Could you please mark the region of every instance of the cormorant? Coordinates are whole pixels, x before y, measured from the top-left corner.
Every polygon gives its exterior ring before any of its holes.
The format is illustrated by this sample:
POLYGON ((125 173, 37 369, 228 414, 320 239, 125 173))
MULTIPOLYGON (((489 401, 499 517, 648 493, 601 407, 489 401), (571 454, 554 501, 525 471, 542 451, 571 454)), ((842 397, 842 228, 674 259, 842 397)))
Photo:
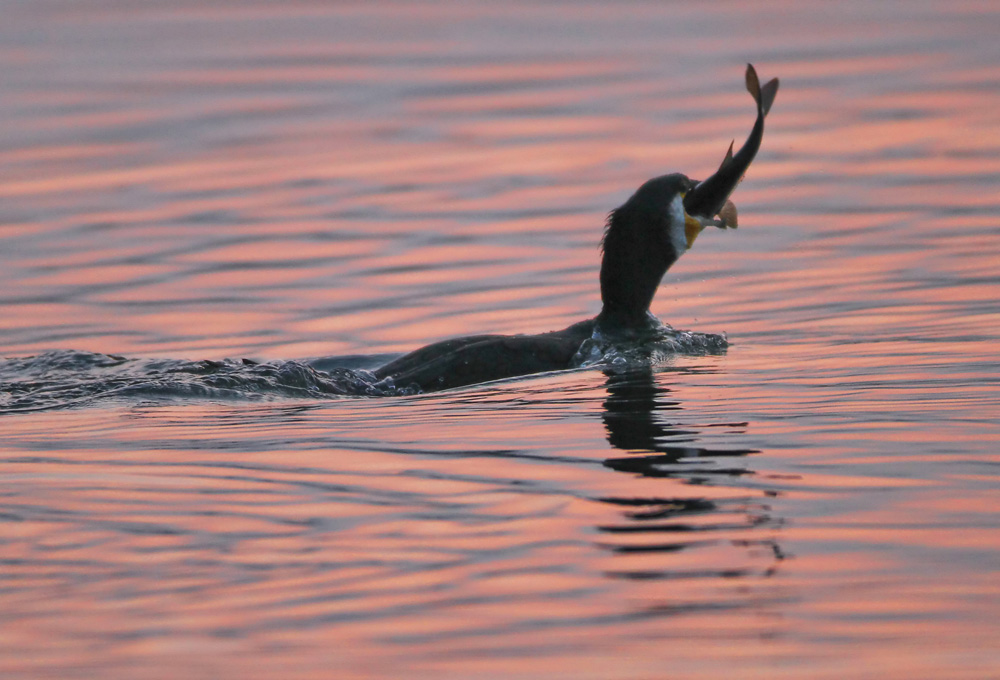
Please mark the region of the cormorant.
POLYGON ((378 380, 391 380, 396 387, 416 386, 423 391, 432 391, 529 374, 570 368, 582 344, 597 333, 606 336, 637 336, 660 327, 660 323, 648 310, 665 271, 690 248, 704 227, 737 228, 736 208, 728 199, 758 151, 762 138, 764 121, 778 90, 777 78, 761 87, 752 64, 747 65, 745 85, 757 104, 757 120, 747 140, 734 157, 732 143, 718 171, 700 183, 676 172, 647 181, 622 205, 609 214, 602 244, 603 254, 600 275, 602 310, 598 316, 558 331, 532 335, 478 335, 437 342, 400 357, 373 371, 378 380))

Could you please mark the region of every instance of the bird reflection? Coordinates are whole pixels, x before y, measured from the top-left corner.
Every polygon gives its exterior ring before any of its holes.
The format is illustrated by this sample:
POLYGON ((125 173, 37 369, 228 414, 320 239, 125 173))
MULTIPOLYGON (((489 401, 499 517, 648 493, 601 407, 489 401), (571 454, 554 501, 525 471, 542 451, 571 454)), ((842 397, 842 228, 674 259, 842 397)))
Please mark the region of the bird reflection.
MULTIPOLYGON (((737 476, 751 473, 748 469, 740 467, 712 467, 708 470, 683 464, 690 461, 714 463, 717 458, 740 458, 759 452, 752 449, 709 449, 682 444, 697 440, 699 432, 663 422, 663 415, 667 412, 681 410, 680 403, 670 397, 670 389, 656 384, 651 367, 645 366, 622 373, 607 372, 606 388, 609 396, 604 402, 603 418, 609 443, 616 448, 632 452, 650 454, 606 459, 605 465, 615 470, 640 474, 649 477, 685 477, 693 483, 703 481, 700 474, 737 476)), ((742 430, 747 423, 718 423, 731 428, 742 430)))
MULTIPOLYGON (((728 578, 772 575, 785 555, 774 536, 762 535, 781 525, 766 501, 777 492, 747 487, 747 493, 731 497, 721 494, 672 495, 640 497, 607 497, 599 500, 621 508, 625 523, 597 527, 610 540, 601 546, 616 554, 674 553, 703 546, 722 544, 741 553, 731 565, 718 565, 696 573, 671 569, 669 563, 650 570, 648 560, 639 568, 610 571, 608 576, 632 579, 670 579, 713 576, 728 578)), ((668 387, 658 383, 651 367, 642 367, 623 372, 607 372, 607 395, 602 416, 610 445, 627 454, 606 459, 604 465, 613 470, 646 478, 674 478, 688 485, 714 485, 733 486, 738 478, 753 475, 747 457, 759 451, 745 448, 706 448, 695 445, 701 428, 684 427, 671 423, 669 415, 683 409, 668 387)), ((703 427, 723 427, 742 432, 747 423, 714 423, 703 427)))

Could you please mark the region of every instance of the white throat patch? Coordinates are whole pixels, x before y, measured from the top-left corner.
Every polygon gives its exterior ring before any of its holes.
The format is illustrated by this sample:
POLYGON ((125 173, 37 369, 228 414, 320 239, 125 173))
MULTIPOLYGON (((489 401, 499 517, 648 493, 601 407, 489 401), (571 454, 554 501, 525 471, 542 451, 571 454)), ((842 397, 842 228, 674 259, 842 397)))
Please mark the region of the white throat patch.
POLYGON ((685 225, 685 212, 683 204, 683 197, 678 193, 670 203, 668 209, 668 222, 669 238, 677 253, 678 257, 687 251, 687 239, 685 225))

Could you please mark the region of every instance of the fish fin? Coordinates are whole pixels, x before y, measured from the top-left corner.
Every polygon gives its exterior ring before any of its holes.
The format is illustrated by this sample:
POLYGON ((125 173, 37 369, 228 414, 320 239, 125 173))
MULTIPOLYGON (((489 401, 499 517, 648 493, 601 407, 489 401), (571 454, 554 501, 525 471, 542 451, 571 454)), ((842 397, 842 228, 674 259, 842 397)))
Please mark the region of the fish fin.
POLYGON ((724 158, 719 167, 720 170, 724 168, 728 165, 733 162, 733 155, 734 139, 730 145, 724 158))
POLYGON ((752 95, 759 108, 761 105, 761 90, 758 77, 755 69, 752 64, 748 63, 746 73, 746 85, 747 91, 752 95))
MULTIPOLYGON (((726 156, 720 166, 719 170, 723 169, 734 162, 733 151, 734 144, 734 140, 732 140, 729 148, 728 148, 726 156)), ((736 183, 738 184, 743 181, 743 179, 745 176, 745 171, 739 178, 736 183)))
POLYGON ((725 228, 737 229, 738 224, 738 219, 736 205, 728 199, 719 214, 719 216, 722 221, 725 228))
POLYGON ((761 88, 760 93, 761 98, 760 103, 761 108, 765 116, 767 115, 775 98, 779 84, 778 78, 774 78, 768 82, 761 88))

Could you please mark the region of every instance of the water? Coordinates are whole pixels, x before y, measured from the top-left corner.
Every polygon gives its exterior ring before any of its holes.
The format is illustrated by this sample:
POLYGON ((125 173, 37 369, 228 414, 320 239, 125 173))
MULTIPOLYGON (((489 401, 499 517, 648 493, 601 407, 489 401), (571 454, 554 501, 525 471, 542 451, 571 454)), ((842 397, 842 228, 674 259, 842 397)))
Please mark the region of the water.
POLYGON ((9 678, 617 677, 988 678, 1000 667, 997 572, 1000 311, 997 307, 1000 151, 1000 13, 991 2, 788 3, 402 3, 394 4, 42 1, 4 4, 0 38, 0 350, 0 459, 0 672, 9 678), (677 328, 728 335, 728 351, 578 370, 427 395, 344 397, 312 378, 365 368, 430 342, 464 333, 541 333, 596 314, 598 247, 604 216, 647 178, 674 170, 703 178, 753 123, 741 73, 745 62, 783 80, 759 156, 733 198, 741 210, 739 231, 706 233, 666 276, 652 310, 677 328))

